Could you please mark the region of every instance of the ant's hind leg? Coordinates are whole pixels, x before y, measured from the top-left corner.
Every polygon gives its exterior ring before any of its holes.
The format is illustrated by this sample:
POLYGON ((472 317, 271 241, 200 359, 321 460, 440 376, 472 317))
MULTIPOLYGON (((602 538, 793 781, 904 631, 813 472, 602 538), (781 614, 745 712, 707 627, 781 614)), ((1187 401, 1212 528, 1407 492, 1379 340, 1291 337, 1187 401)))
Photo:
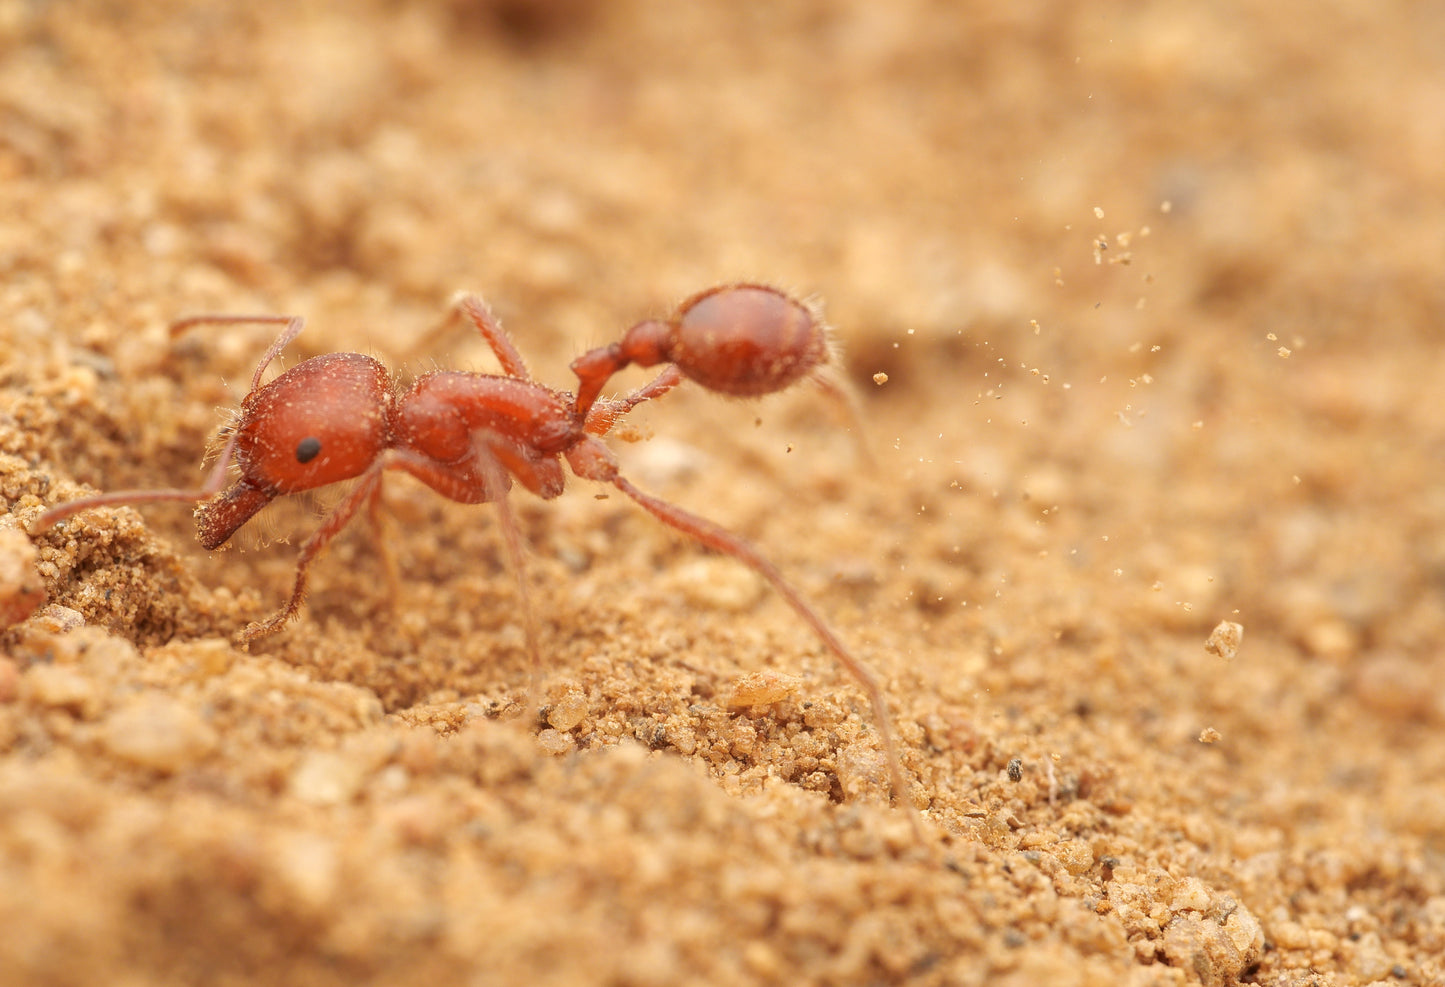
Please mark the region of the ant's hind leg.
POLYGON ((887 761, 891 788, 895 799, 908 806, 908 791, 889 716, 877 675, 870 667, 851 653, 818 613, 782 575, 778 569, 748 542, 719 525, 642 491, 619 473, 609 478, 611 483, 655 518, 706 546, 744 563, 769 582, 778 593, 811 628, 837 661, 853 678, 862 690, 869 703, 887 761))
MULTIPOLYGON (((569 464, 578 476, 611 484, 664 524, 687 535, 707 547, 732 557, 762 576, 808 625, 831 653, 840 666, 850 674, 867 698, 886 759, 893 798, 912 810, 896 739, 879 680, 872 668, 851 653, 819 614, 783 576, 777 568, 748 542, 719 525, 641 490, 620 474, 615 458, 602 440, 589 438, 566 453, 569 464)), ((915 834, 921 834, 915 812, 910 814, 915 834)))

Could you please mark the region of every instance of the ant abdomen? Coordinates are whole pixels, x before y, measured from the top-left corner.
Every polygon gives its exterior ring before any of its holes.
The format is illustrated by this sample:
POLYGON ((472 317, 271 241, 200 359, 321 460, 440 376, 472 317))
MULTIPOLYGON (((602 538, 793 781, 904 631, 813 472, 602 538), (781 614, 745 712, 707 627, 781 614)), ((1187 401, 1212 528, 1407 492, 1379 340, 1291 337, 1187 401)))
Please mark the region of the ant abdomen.
POLYGON ((788 387, 828 361, 829 346, 824 323, 812 309, 780 291, 763 285, 739 284, 709 289, 685 301, 671 322, 667 358, 690 379, 714 391, 737 396, 755 396, 772 393, 788 387))
POLYGON ((797 382, 828 361, 828 335, 823 320, 804 304, 767 285, 726 285, 701 292, 684 302, 666 325, 666 340, 662 343, 663 356, 689 379, 716 392, 743 397, 769 395, 797 382))
POLYGON ((715 287, 688 298, 668 320, 648 320, 632 326, 620 341, 586 352, 570 364, 580 381, 574 407, 585 416, 592 408, 608 378, 629 365, 648 367, 671 362, 684 376, 716 392, 744 398, 777 392, 822 369, 831 359, 831 345, 821 316, 808 306, 777 289, 758 284, 740 283, 715 287))

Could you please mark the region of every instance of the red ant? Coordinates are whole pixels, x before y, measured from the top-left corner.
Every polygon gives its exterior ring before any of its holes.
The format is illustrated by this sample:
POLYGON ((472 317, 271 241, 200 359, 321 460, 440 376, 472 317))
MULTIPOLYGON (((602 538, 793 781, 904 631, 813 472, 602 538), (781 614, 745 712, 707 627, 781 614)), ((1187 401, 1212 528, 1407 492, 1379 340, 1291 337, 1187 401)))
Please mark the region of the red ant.
MULTIPOLYGON (((199 541, 206 549, 217 549, 273 499, 359 477, 299 550, 293 594, 279 612, 240 631, 243 643, 274 633, 300 610, 309 566, 364 504, 377 511, 384 472, 403 470, 453 502, 498 504, 510 563, 525 595, 520 541, 505 498, 513 480, 545 500, 564 490, 563 458, 577 477, 611 484, 661 522, 753 568, 791 605, 862 688, 868 699, 886 754, 894 797, 904 802, 907 790, 877 675, 846 648, 816 611, 753 546, 724 528, 637 489, 620 471, 612 451, 600 440, 631 409, 689 379, 724 395, 755 396, 779 391, 806 377, 836 388, 827 375, 832 349, 819 313, 780 291, 752 283, 713 287, 690 297, 666 321, 647 320, 630 327, 618 342, 588 351, 570 364, 579 381, 576 396, 533 381, 519 352, 478 295, 459 295, 447 319, 465 316, 479 331, 501 364, 502 375, 443 370, 423 374, 404 391, 385 367, 373 357, 347 351, 312 357, 261 385, 265 369, 303 328, 301 317, 261 315, 200 315, 173 323, 173 334, 201 324, 283 323, 283 330, 261 359, 213 469, 200 488, 126 491, 89 496, 52 507, 38 516, 31 530, 38 533, 83 510, 108 505, 174 500, 200 502, 195 511, 199 541), (601 398, 601 390, 613 375, 630 365, 667 367, 650 382, 621 398, 601 398), (227 486, 232 465, 239 475, 227 486)), ((533 699, 539 665, 530 605, 522 599, 533 660, 533 699)))

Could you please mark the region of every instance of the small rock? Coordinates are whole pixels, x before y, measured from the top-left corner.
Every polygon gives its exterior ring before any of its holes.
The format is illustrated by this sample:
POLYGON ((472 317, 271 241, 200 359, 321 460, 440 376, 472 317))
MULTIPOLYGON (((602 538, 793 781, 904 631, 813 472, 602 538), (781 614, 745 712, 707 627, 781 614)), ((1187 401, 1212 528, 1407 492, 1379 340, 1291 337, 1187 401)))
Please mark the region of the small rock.
POLYGON ((554 729, 541 730, 538 735, 537 742, 540 748, 546 753, 553 755, 561 755, 571 752, 575 747, 575 741, 569 733, 564 733, 554 729))
POLYGON ((1071 875, 1078 876, 1088 872, 1095 864, 1095 852, 1088 841, 1080 840, 1063 840, 1054 847, 1054 855, 1071 875))
POLYGON ((691 560, 676 567, 668 580, 679 589, 689 604, 697 608, 739 613, 750 609, 763 595, 764 587, 760 578, 750 570, 730 559, 718 557, 707 557, 691 560))
POLYGON ((42 706, 67 709, 83 717, 93 716, 99 710, 100 700, 94 683, 77 669, 68 666, 43 664, 31 666, 23 676, 24 692, 34 702, 42 706))
POLYGON ((836 773, 845 799, 851 801, 866 795, 870 797, 886 797, 890 784, 887 759, 882 752, 861 743, 855 743, 838 750, 836 764, 836 773))
POLYGON ((763 670, 745 674, 736 681, 726 704, 730 709, 772 705, 787 699, 797 693, 802 681, 797 677, 770 670, 763 670))
POLYGON ((1387 652, 1365 656, 1354 666, 1352 681, 1355 694, 1364 706, 1383 717, 1401 721, 1416 720, 1439 720, 1445 712, 1445 690, 1441 690, 1435 680, 1435 671, 1431 665, 1415 661, 1403 654, 1387 652))
POLYGON ((169 774, 190 766, 210 754, 219 742, 215 730, 193 710, 178 701, 162 695, 150 695, 114 712, 103 724, 99 735, 102 746, 112 755, 131 764, 169 774))
POLYGON ((587 698, 580 690, 572 689, 551 705, 546 717, 548 724, 557 731, 565 733, 578 725, 586 717, 588 710, 587 698))
POLYGON ((2 528, 0 532, 0 628, 7 628, 28 618, 46 600, 46 591, 36 568, 38 553, 34 545, 23 532, 15 528, 2 528))
POLYGON ((1207 885, 1197 877, 1185 877, 1175 886, 1172 898, 1172 907, 1175 912, 1192 911, 1203 913, 1208 911, 1212 902, 1212 896, 1207 885))
POLYGON ((37 630, 52 634, 63 634, 83 626, 85 622, 83 615, 79 611, 59 605, 53 604, 43 608, 38 614, 34 622, 37 630))
POLYGON ((340 866, 337 850, 332 842, 319 834, 296 832, 281 835, 275 839, 271 854, 275 874, 291 896, 293 903, 309 914, 320 914, 332 902, 338 890, 340 866))
POLYGON ((1264 950, 1265 936, 1262 924, 1243 904, 1231 908, 1224 924, 1224 932, 1247 965, 1254 962, 1264 950))
POLYGON ((366 778, 367 766, 360 758, 349 757, 337 751, 319 750, 306 754, 292 772, 289 783, 289 791, 295 798, 312 805, 323 806, 344 804, 355 798, 366 778))

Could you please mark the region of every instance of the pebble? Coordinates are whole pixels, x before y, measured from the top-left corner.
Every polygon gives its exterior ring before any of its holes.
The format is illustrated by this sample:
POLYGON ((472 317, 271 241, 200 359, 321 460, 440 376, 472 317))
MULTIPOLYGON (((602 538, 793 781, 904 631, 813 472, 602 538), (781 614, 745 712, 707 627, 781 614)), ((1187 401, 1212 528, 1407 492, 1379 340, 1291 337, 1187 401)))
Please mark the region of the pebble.
POLYGON ((1171 906, 1176 913, 1182 911, 1208 912, 1213 902, 1213 895, 1203 881, 1197 877, 1186 877, 1178 882, 1174 889, 1171 906))
POLYGON ((60 665, 43 664, 31 666, 23 675, 24 692, 33 702, 46 707, 66 709, 84 717, 93 716, 99 709, 100 699, 95 685, 89 678, 73 667, 60 665))
POLYGON ((1416 720, 1437 722, 1445 718, 1445 689, 1438 684, 1432 665, 1414 660, 1403 654, 1390 651, 1366 655, 1354 666, 1351 678, 1354 693, 1364 707, 1383 717, 1401 721, 1416 720))
POLYGON ((770 670, 762 670, 745 674, 736 681, 726 704, 731 709, 759 706, 767 706, 786 700, 798 692, 802 681, 797 677, 770 670))
POLYGON ((84 626, 85 622, 82 614, 74 609, 53 604, 43 608, 38 614, 34 622, 36 629, 45 633, 60 635, 84 626))
POLYGON ((554 729, 546 729, 539 732, 537 739, 538 746, 546 753, 553 755, 561 755, 571 752, 575 747, 575 741, 569 733, 564 733, 554 729))
POLYGON ((1095 851, 1088 841, 1080 839, 1060 841, 1053 849, 1054 856, 1061 862, 1068 873, 1077 877, 1086 873, 1095 865, 1095 851))
POLYGON ((282 834, 274 840, 271 855, 275 873, 290 895, 293 903, 309 914, 320 914, 325 911, 337 894, 340 882, 340 862, 336 847, 332 841, 318 834, 302 832, 282 834))
POLYGON ((675 567, 668 581, 681 592, 688 604, 699 609, 741 613, 751 608, 765 592, 760 578, 750 570, 731 559, 707 557, 690 560, 675 567))
POLYGON ((588 704, 586 696, 580 690, 572 689, 553 703, 546 716, 549 725, 559 732, 570 731, 584 720, 588 711, 588 704))
POLYGON ((289 790, 292 796, 308 804, 319 806, 339 805, 353 800, 366 780, 367 766, 360 758, 347 756, 339 751, 319 750, 307 753, 292 771, 289 782, 289 790))
POLYGON ((46 601, 46 591, 37 571, 38 552, 28 537, 17 528, 2 528, 0 532, 0 628, 7 628, 26 619, 46 601))
POLYGON ((863 797, 873 798, 887 792, 890 784, 889 780, 887 760, 883 753, 863 743, 855 743, 839 749, 836 761, 836 774, 845 799, 853 800, 863 797))
POLYGON ((198 762, 214 750, 218 742, 217 733, 194 710, 178 701, 164 695, 151 695, 140 699, 110 715, 103 724, 99 733, 100 743, 111 755, 137 766, 169 774, 198 762))

